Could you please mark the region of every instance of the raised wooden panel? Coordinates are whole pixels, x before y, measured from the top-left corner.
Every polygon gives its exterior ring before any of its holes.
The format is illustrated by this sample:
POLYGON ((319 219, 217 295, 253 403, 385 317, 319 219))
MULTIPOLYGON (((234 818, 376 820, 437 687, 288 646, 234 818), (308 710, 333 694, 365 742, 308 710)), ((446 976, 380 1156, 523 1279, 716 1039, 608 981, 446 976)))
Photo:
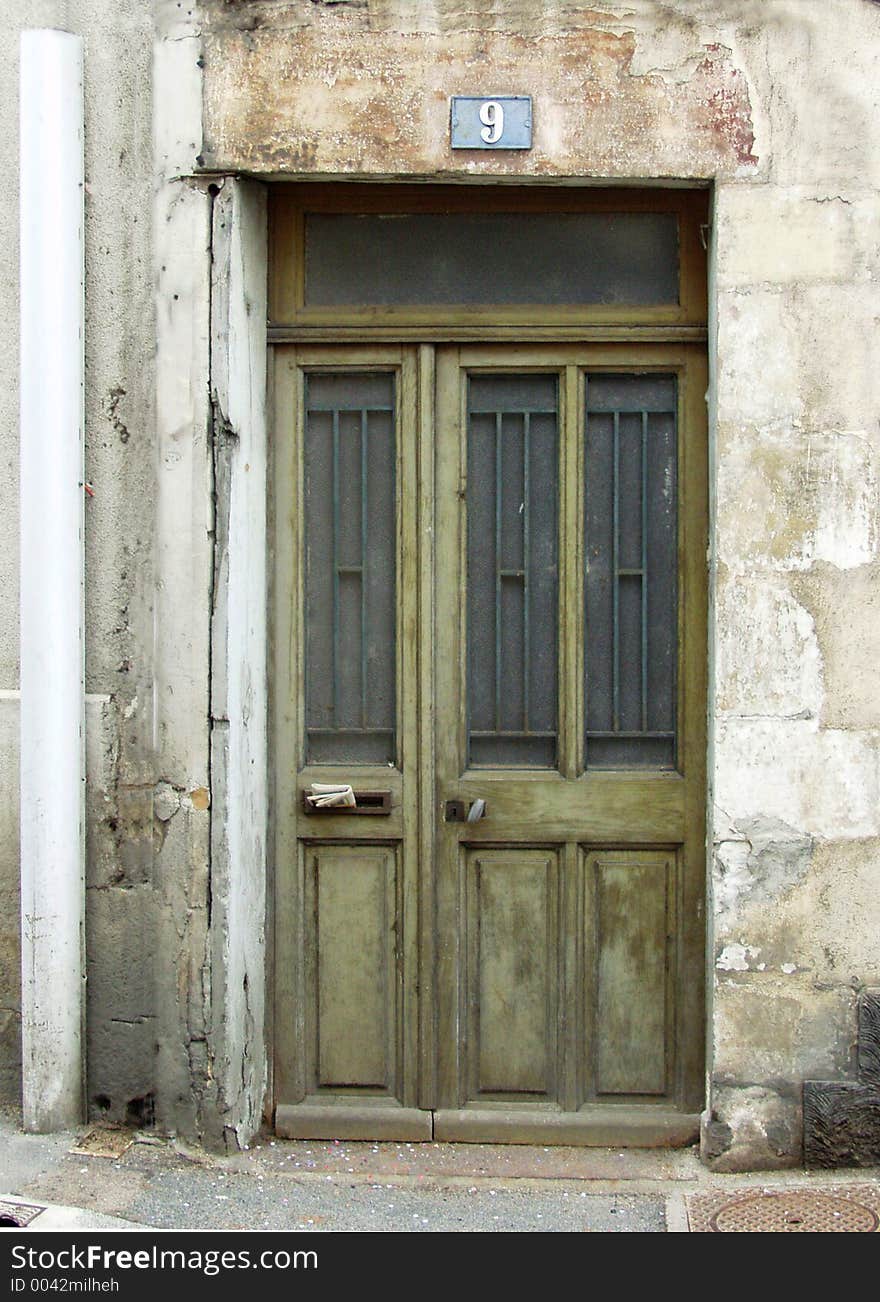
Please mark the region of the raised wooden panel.
POLYGON ((670 995, 671 965, 670 940, 675 858, 671 851, 602 851, 587 855, 585 912, 587 965, 586 980, 593 988, 587 1004, 592 1004, 593 1080, 596 1095, 666 1095, 670 1088, 669 1047, 671 1021, 670 995))
POLYGON ((313 1013, 314 1086, 325 1091, 356 1088, 393 1093, 395 1079, 398 1000, 396 982, 396 856, 393 846, 359 847, 326 846, 317 851, 308 849, 307 917, 312 920, 310 1002, 313 1013))
POLYGON ((557 927, 558 861, 553 851, 512 850, 484 850, 467 857, 467 958, 468 1084, 471 1097, 508 1095, 553 1098, 556 1089, 558 940, 557 927))

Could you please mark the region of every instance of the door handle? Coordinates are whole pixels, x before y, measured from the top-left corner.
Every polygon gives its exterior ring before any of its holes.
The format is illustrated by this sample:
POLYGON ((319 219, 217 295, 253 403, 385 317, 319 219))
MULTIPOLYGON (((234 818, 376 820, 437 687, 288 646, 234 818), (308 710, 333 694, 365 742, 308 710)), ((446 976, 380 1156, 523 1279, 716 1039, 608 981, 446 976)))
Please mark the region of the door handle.
POLYGON ((476 799, 468 804, 462 800, 449 800, 445 802, 444 811, 444 822, 462 822, 475 823, 487 815, 488 809, 486 801, 482 799, 476 799))

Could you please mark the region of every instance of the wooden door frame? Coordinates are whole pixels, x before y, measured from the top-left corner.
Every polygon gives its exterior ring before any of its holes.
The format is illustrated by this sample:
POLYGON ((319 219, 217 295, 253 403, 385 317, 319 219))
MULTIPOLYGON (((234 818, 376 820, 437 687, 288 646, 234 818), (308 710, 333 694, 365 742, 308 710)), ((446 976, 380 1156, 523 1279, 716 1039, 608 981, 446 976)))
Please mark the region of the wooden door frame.
MULTIPOLYGON (((700 375, 706 369, 706 270, 699 244, 708 193, 668 190, 608 192, 581 190, 563 200, 534 187, 516 187, 523 210, 546 211, 561 202, 563 208, 673 208, 683 219, 681 310, 580 308, 575 314, 500 313, 490 308, 462 315, 402 311, 357 313, 338 308, 334 313, 310 314, 284 288, 302 233, 301 206, 318 198, 334 210, 369 210, 382 211, 407 188, 399 186, 284 186, 273 186, 270 195, 270 344, 316 346, 337 344, 347 366, 353 356, 374 356, 383 343, 401 352, 408 345, 414 360, 416 452, 411 469, 417 535, 427 526, 435 528, 434 445, 436 345, 441 343, 554 344, 557 357, 567 344, 658 348, 691 345, 700 375)), ((412 676, 419 703, 415 762, 423 779, 409 815, 417 830, 419 920, 417 944, 418 987, 421 994, 438 961, 431 915, 435 908, 435 723, 435 548, 419 548, 413 583, 413 606, 419 647, 412 676)), ((691 980, 679 984, 690 1005, 689 1021, 695 1032, 687 1041, 688 1074, 694 1083, 682 1091, 682 1105, 694 1116, 702 1106, 705 1027, 705 921, 706 873, 691 883, 681 908, 699 933, 688 967, 691 980)), ((705 868, 708 573, 704 546, 688 546, 682 578, 697 592, 702 660, 693 680, 701 685, 696 707, 702 714, 702 742, 687 743, 702 766, 703 780, 687 818, 690 827, 704 829, 692 862, 705 868)), ((276 867, 271 916, 277 938, 288 914, 283 899, 284 836, 278 814, 287 789, 282 774, 291 772, 289 719, 280 708, 277 672, 269 677, 273 807, 270 815, 276 867)), ((574 1140, 558 1134, 555 1142, 604 1143, 683 1143, 693 1138, 691 1114, 684 1128, 673 1123, 646 1129, 642 1117, 629 1118, 624 1139, 607 1106, 604 1117, 574 1140)), ((437 1013, 434 1001, 420 997, 417 1011, 417 1108, 429 1112, 437 1106, 437 1013)), ((290 1034, 280 1010, 285 998, 299 1020, 303 1014, 275 943, 272 997, 276 1007, 271 1055, 275 1064, 271 1106, 275 1110, 286 1082, 283 1054, 290 1049, 290 1034)), ((274 488, 270 505, 275 576, 284 557, 277 527, 280 501, 278 476, 285 397, 291 393, 281 373, 285 347, 276 348, 270 390, 272 401, 274 488)), ((694 470, 700 487, 689 494, 705 517, 701 536, 705 545, 708 496, 705 384, 689 386, 687 418, 702 435, 702 464, 694 470)), ((289 618, 279 607, 279 582, 270 579, 270 648, 276 670, 289 618)), ((498 190, 447 186, 460 210, 499 209, 498 190)), ((410 211, 425 206, 426 191, 440 192, 435 187, 411 187, 410 211)))

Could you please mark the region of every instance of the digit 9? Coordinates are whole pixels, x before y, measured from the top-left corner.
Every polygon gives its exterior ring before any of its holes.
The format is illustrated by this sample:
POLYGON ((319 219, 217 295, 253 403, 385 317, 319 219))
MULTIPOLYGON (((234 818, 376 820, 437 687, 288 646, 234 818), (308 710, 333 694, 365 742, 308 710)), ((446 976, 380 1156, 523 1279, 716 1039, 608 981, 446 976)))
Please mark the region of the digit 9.
POLYGON ((483 103, 479 110, 479 118, 483 126, 480 132, 481 139, 487 144, 493 144, 498 142, 503 134, 504 126, 504 108, 499 102, 492 100, 483 103))

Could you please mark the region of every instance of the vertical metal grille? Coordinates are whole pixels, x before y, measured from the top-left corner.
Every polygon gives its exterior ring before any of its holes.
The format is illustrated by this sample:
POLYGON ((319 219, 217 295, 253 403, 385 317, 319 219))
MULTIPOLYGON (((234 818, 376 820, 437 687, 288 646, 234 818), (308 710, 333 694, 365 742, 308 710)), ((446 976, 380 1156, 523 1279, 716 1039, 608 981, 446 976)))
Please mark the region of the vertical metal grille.
POLYGON ((586 767, 598 768, 671 768, 676 763, 677 571, 676 377, 641 375, 600 375, 586 379, 585 480, 585 614, 586 767))
POLYGON ((557 518, 558 475, 557 377, 544 375, 470 376, 468 412, 468 576, 469 762, 474 765, 554 767, 557 753, 557 679, 558 561, 557 518))
POLYGON ((372 373, 327 373, 307 376, 305 436, 306 666, 307 763, 368 763, 393 761, 395 748, 395 546, 396 531, 394 375, 372 373))

